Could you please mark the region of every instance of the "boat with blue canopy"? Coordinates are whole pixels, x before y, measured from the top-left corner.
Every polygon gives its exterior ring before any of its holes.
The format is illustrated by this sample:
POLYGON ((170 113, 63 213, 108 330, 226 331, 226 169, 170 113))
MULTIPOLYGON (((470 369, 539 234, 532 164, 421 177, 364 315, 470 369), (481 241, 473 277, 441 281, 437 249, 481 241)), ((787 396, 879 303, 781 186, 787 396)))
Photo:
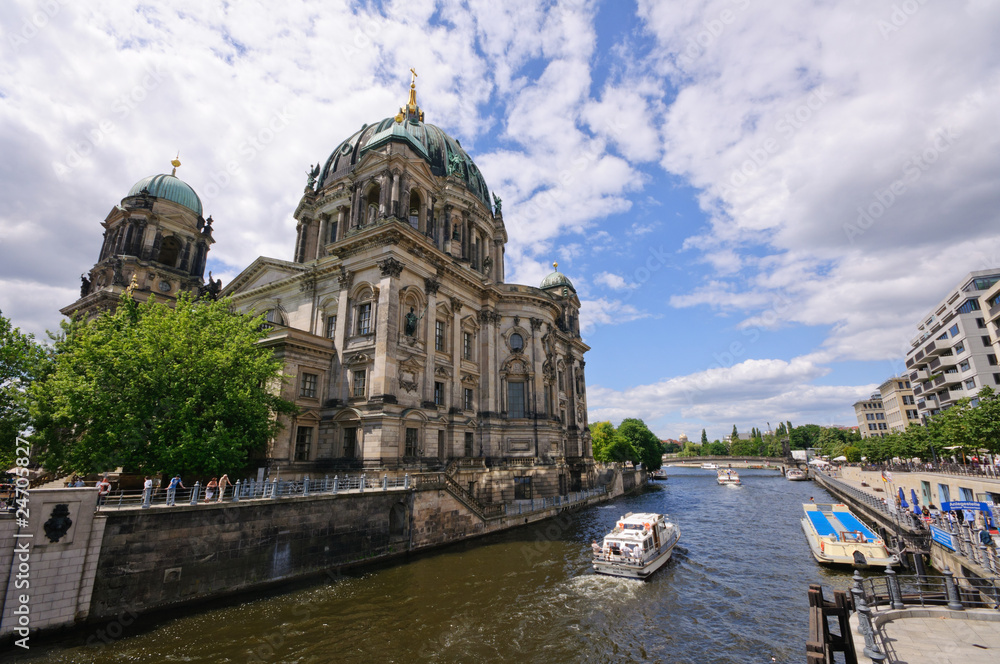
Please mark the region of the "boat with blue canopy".
POLYGON ((845 504, 830 504, 804 503, 805 516, 801 523, 813 556, 819 563, 833 565, 847 565, 858 568, 883 567, 899 564, 899 559, 897 555, 890 553, 883 540, 855 516, 845 504))

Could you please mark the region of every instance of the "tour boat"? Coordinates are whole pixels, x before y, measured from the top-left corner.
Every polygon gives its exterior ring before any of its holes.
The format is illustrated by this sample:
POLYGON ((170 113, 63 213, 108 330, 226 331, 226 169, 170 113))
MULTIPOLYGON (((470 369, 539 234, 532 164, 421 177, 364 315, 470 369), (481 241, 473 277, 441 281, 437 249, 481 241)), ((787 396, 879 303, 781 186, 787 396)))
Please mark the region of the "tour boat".
POLYGON ((899 564, 898 555, 890 554, 883 540, 853 515, 845 504, 828 504, 804 503, 805 516, 801 523, 813 556, 819 563, 833 565, 849 565, 857 568, 882 567, 899 564))
POLYGON ((666 515, 651 513, 629 513, 619 519, 614 529, 604 537, 602 544, 594 543, 593 567, 596 573, 635 579, 646 579, 669 560, 680 535, 680 527, 668 520, 666 515))
POLYGON ((720 485, 726 485, 739 486, 741 482, 737 471, 732 469, 720 469, 718 471, 717 480, 720 485))
POLYGON ((797 468, 793 468, 786 471, 786 479, 793 481, 801 481, 808 480, 808 476, 805 472, 797 468))
POLYGON ((701 469, 705 469, 714 470, 718 469, 718 465, 714 463, 705 463, 701 464, 701 469))
POLYGON ((652 472, 651 478, 655 480, 667 480, 667 474, 665 468, 662 467, 652 472))

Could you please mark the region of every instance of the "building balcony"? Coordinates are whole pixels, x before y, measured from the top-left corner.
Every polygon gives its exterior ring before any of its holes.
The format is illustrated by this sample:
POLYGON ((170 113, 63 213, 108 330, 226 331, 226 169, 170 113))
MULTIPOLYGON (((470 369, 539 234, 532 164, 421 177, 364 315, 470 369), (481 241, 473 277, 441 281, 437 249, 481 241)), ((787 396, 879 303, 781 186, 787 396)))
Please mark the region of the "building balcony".
POLYGON ((999 317, 1000 317, 1000 301, 997 304, 989 308, 987 321, 993 321, 999 317))
POLYGON ((923 388, 921 384, 914 384, 913 391, 914 395, 919 395, 923 392, 923 388))
POLYGON ((943 343, 939 345, 934 341, 929 344, 924 350, 927 357, 936 356, 951 352, 951 348, 943 343))

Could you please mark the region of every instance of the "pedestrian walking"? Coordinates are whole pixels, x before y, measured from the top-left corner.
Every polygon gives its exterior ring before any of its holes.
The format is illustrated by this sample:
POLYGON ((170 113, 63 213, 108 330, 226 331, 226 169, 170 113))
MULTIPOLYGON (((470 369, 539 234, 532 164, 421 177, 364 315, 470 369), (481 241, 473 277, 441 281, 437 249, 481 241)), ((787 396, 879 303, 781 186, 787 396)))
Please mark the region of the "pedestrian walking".
POLYGON ((217 478, 213 477, 206 486, 206 493, 205 498, 206 502, 210 502, 213 498, 218 487, 218 483, 217 478))
POLYGON ((218 489, 219 493, 217 501, 222 502, 224 498, 226 489, 230 484, 230 481, 228 477, 228 474, 224 474, 218 481, 218 489))
POLYGON ((175 475, 170 481, 167 488, 167 495, 166 502, 167 506, 172 506, 175 504, 176 492, 178 488, 183 489, 187 488, 183 484, 179 475, 175 475))
POLYGON ((97 506, 102 506, 110 492, 111 488, 111 484, 106 473, 97 484, 98 496, 97 506))

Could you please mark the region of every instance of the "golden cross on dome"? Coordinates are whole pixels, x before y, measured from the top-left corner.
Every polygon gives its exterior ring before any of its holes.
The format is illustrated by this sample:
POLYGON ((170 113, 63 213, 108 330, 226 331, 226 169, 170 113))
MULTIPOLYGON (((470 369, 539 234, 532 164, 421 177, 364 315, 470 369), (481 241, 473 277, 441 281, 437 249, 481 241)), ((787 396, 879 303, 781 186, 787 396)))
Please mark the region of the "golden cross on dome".
POLYGON ((411 83, 411 87, 415 87, 415 79, 417 75, 414 68, 410 68, 411 74, 412 74, 411 83))
POLYGON ((553 262, 553 267, 554 271, 557 271, 558 265, 558 263, 557 262, 553 262))
POLYGON ((177 167, 181 166, 181 162, 179 160, 179 150, 175 159, 170 162, 172 164, 173 168, 171 175, 175 176, 177 167))

